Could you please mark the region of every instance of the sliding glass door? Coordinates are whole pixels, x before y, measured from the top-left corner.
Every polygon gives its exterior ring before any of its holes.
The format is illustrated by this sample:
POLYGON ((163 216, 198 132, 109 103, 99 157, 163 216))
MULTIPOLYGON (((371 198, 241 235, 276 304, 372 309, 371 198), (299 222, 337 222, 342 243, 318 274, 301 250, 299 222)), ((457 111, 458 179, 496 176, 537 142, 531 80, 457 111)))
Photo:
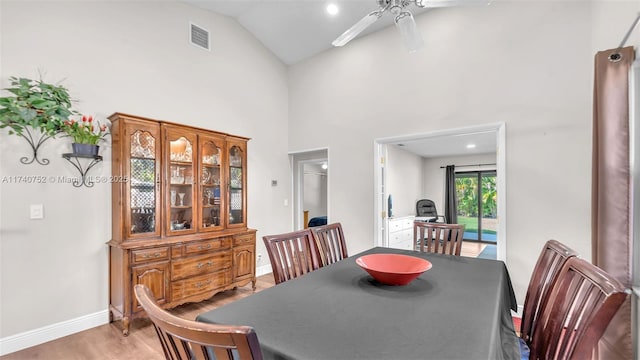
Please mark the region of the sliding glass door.
POLYGON ((456 182, 457 207, 458 223, 465 225, 465 229, 464 240, 495 243, 497 238, 497 198, 496 175, 496 171, 473 171, 469 172, 459 172, 455 174, 456 182))

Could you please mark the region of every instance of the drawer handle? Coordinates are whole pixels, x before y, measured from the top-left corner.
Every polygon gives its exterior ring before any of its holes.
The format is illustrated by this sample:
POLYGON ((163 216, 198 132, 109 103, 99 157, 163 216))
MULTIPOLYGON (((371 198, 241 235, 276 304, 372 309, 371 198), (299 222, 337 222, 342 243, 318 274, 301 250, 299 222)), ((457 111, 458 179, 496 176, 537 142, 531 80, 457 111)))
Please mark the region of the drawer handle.
POLYGON ((203 246, 202 245, 198 246, 199 251, 200 250, 211 249, 212 247, 212 245, 211 244, 207 244, 209 245, 203 246))
POLYGON ((211 284, 212 282, 211 280, 207 280, 209 281, 199 282, 193 285, 195 286, 193 287, 200 288, 211 284))
POLYGON ((147 254, 143 255, 144 260, 145 259, 152 258, 157 258, 161 256, 161 253, 159 252, 157 252, 153 254, 147 254))
POLYGON ((213 266, 213 262, 214 261, 210 260, 205 263, 199 263, 195 266, 199 269, 205 266, 213 266))

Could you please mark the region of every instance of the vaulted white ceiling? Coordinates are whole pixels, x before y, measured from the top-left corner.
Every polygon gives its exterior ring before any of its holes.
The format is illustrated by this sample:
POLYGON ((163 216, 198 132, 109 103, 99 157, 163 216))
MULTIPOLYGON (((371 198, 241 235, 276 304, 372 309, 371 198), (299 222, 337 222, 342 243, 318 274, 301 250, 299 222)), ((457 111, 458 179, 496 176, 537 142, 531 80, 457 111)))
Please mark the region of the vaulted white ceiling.
MULTIPOLYGON (((186 3, 233 18, 251 33, 287 65, 292 65, 333 47, 331 42, 363 17, 378 8, 377 0, 180 0, 186 3), (332 16, 325 10, 330 3, 337 5, 338 13, 332 16)), ((494 153, 496 148, 496 139, 494 131, 489 133, 476 133, 463 136, 445 136, 398 142, 403 144, 403 149, 425 157, 452 156, 494 153), (474 143, 477 147, 473 149, 466 148, 469 143, 474 143)), ((354 40, 393 25, 393 15, 386 14, 363 32, 354 40)), ((435 9, 425 9, 411 4, 408 8, 415 16, 435 9)), ((486 6, 487 0, 450 0, 455 3, 466 3, 486 6)), ((398 42, 403 41, 398 33, 398 42)), ((449 0, 438 0, 445 3, 449 0)))
MULTIPOLYGON (((192 5, 234 18, 286 64, 291 65, 328 49, 332 48, 331 42, 363 17, 378 8, 377 0, 182 0, 192 5), (339 12, 335 15, 329 15, 326 9, 329 3, 337 5, 339 12)), ((389 26, 393 24, 393 16, 386 14, 358 36, 361 37, 389 26)), ((410 5, 409 9, 414 16, 429 10, 410 5)), ((399 34, 397 41, 401 41, 399 34)))

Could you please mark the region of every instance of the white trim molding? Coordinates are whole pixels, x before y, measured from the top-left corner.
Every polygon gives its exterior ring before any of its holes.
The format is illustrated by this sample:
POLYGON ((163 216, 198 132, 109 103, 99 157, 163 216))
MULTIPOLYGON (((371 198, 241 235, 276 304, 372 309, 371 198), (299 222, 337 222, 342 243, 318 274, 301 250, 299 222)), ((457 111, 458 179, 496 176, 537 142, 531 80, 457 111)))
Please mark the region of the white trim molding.
POLYGON ((109 310, 102 310, 102 311, 42 327, 6 337, 0 339, 0 356, 1 356, 50 341, 108 323, 109 321, 109 310))
POLYGON ((256 276, 259 276, 271 273, 272 271, 270 264, 265 264, 267 265, 263 265, 256 268, 256 276))

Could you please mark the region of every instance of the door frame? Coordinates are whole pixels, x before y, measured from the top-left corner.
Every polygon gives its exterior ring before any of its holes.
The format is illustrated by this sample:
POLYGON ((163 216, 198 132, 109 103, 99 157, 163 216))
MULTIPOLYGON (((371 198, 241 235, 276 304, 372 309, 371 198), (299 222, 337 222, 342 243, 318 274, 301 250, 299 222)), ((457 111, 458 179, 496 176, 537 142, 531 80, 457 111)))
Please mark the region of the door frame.
POLYGON ((389 196, 384 188, 381 194, 382 185, 387 183, 386 179, 382 179, 383 173, 386 178, 386 174, 382 169, 385 165, 383 160, 386 156, 386 145, 401 141, 412 141, 439 137, 467 135, 481 132, 494 131, 496 135, 496 183, 498 194, 498 210, 497 259, 507 262, 506 252, 507 248, 506 226, 507 222, 506 208, 506 122, 499 122, 482 125, 442 130, 419 134, 415 134, 381 138, 374 139, 374 233, 376 246, 383 246, 386 242, 385 236, 386 232, 384 215, 385 205, 382 200, 389 196))
POLYGON ((303 164, 327 162, 327 189, 326 193, 327 199, 327 218, 328 224, 330 217, 330 164, 330 154, 328 146, 323 148, 319 148, 295 151, 288 152, 290 162, 293 206, 291 211, 293 230, 303 229, 304 227, 302 216, 303 197, 304 185, 303 164))

